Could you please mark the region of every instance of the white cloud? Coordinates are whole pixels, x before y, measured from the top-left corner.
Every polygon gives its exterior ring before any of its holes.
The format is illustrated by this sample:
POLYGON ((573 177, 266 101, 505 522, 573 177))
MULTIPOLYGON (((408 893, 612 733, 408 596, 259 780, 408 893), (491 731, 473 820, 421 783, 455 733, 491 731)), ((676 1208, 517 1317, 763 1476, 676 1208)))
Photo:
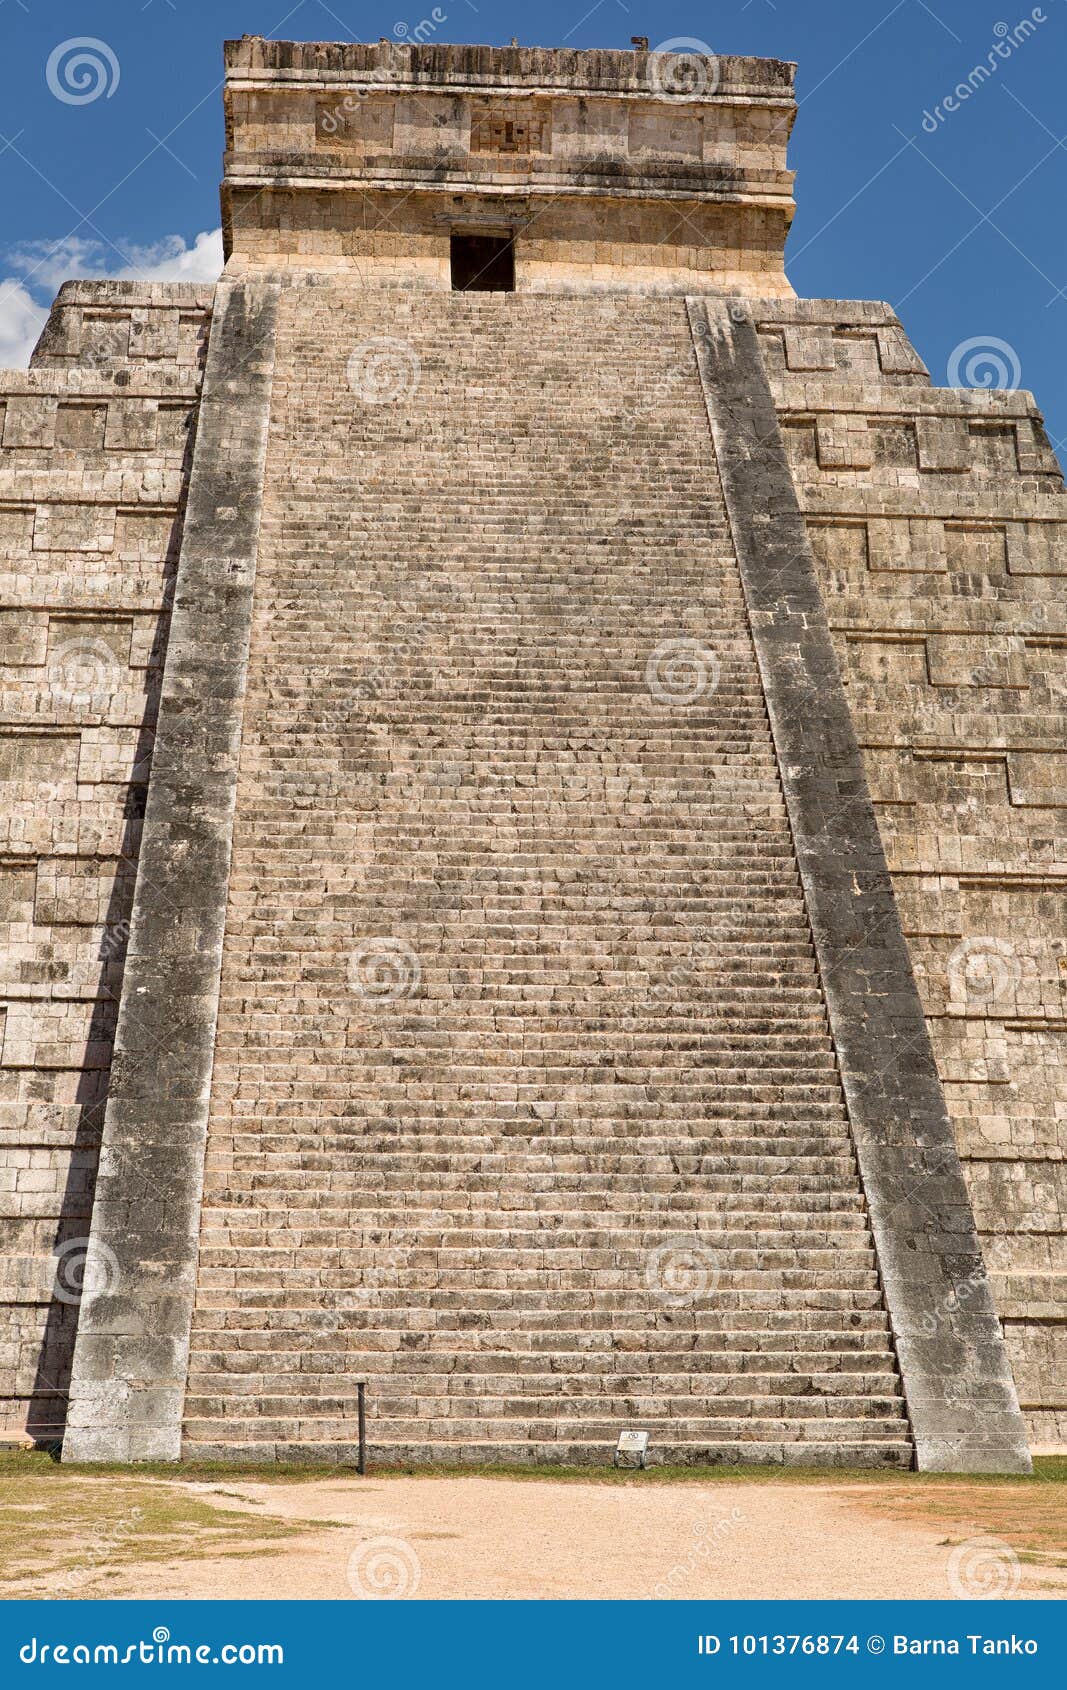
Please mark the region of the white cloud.
POLYGON ((14 275, 0 285, 0 367, 24 367, 45 320, 52 297, 63 281, 72 279, 183 282, 216 281, 223 267, 222 230, 218 228, 198 234, 190 246, 177 234, 148 245, 122 243, 113 247, 101 241, 72 236, 55 243, 43 242, 25 243, 9 251, 5 261, 14 275))
POLYGON ((47 317, 47 307, 36 302, 24 286, 13 277, 0 281, 0 368, 20 368, 25 367, 47 317))

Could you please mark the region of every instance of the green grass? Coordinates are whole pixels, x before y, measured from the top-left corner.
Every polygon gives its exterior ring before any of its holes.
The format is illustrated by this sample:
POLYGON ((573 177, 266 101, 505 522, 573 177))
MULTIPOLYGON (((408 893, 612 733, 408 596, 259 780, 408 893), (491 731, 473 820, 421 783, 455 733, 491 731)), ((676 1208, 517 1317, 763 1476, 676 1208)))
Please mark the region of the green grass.
POLYGON ((270 1557, 280 1552, 282 1542, 311 1528, 326 1528, 330 1522, 290 1522, 240 1509, 223 1510, 177 1486, 158 1482, 128 1467, 120 1480, 88 1481, 85 1476, 23 1458, 18 1464, 6 1460, 0 1469, 0 1583, 8 1596, 91 1597, 126 1567, 191 1558, 270 1557))
MULTIPOLYGON (((919 1486, 966 1483, 974 1486, 1012 1484, 1067 1483, 1067 1455, 1035 1457, 1033 1476, 985 1474, 976 1475, 909 1473, 891 1468, 786 1467, 777 1465, 654 1466, 642 1472, 617 1470, 609 1466, 550 1466, 460 1463, 430 1467, 371 1463, 367 1479, 402 1476, 432 1478, 478 1477, 575 1483, 644 1484, 731 1482, 821 1484, 889 1483, 919 1486)), ((37 1477, 58 1482, 77 1476, 92 1478, 110 1475, 190 1481, 308 1482, 333 1478, 358 1478, 354 1465, 277 1463, 257 1464, 192 1461, 179 1463, 109 1464, 59 1463, 47 1452, 0 1452, 0 1479, 37 1477)))

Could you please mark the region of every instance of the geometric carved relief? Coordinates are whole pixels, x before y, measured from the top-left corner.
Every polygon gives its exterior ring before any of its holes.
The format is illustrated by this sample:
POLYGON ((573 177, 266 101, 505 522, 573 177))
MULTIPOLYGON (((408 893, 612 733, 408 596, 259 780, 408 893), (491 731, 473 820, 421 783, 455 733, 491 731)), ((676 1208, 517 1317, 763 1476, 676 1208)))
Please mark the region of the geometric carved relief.
POLYGON ((945 535, 948 566, 955 574, 1002 575, 1006 567, 1006 551, 1003 525, 994 523, 978 524, 947 523, 945 535))
POLYGON ((80 452, 95 452, 103 450, 108 412, 107 404, 61 404, 56 414, 54 446, 58 449, 80 452))
POLYGON ((6 449, 23 448, 41 449, 51 447, 54 441, 57 407, 57 399, 47 396, 9 396, 3 434, 3 444, 6 449))
POLYGON ((1067 575, 1067 519, 1063 522, 1010 522, 1006 525, 1007 541, 1007 567, 1012 575, 1039 575, 1060 576, 1067 575))
POLYGON ((24 923, 32 920, 36 879, 34 863, 14 862, 0 862, 0 921, 24 923))
POLYGON ((915 420, 919 467, 923 472, 965 472, 969 466, 971 453, 969 425, 966 417, 918 416, 915 420))
POLYGON ((868 563, 871 571, 886 570, 921 573, 932 572, 945 572, 948 568, 945 525, 942 521, 919 518, 870 518, 867 523, 868 563))
POLYGON ((114 543, 116 514, 114 505, 41 503, 37 508, 34 526, 33 550, 110 552, 114 543))
POLYGON ((120 862, 100 858, 45 857, 38 860, 31 890, 33 921, 40 926, 101 926, 106 921, 110 907, 117 901, 125 904, 132 895, 134 864, 124 859, 120 862), (115 888, 120 882, 120 896, 116 901, 115 888))
POLYGON ((787 326, 783 330, 786 367, 791 371, 833 371, 836 365, 835 348, 832 332, 829 327, 813 325, 787 326))
POLYGON ((1047 808, 1067 806, 1067 752, 1044 751, 1015 751, 1008 755, 1008 777, 1011 802, 1016 806, 1047 808))
POLYGON ((151 450, 156 447, 159 410, 154 401, 141 399, 111 400, 108 406, 104 442, 105 449, 112 451, 151 450))
POLYGON ((23 782, 33 786, 43 783, 74 782, 77 775, 79 736, 70 734, 37 734, 0 727, 0 781, 23 782))
POLYGON ((32 509, 24 508, 18 509, 0 509, 0 556, 17 556, 29 549, 33 530, 34 516, 32 509))
POLYGON ((337 92, 317 97, 315 120, 316 139, 320 146, 335 148, 345 147, 357 151, 393 148, 396 99, 337 92))
POLYGON ((157 508, 137 511, 123 510, 118 513, 113 540, 116 561, 132 559, 145 563, 158 563, 166 559, 176 540, 175 512, 161 511, 157 508))
MULTIPOLYGON (((471 107, 470 149, 472 153, 526 154, 548 152, 550 144, 549 137, 550 105, 528 100, 474 100, 471 107)), ((689 148, 699 159, 701 151, 701 130, 697 119, 694 137, 689 137, 689 148)), ((668 124, 657 106, 653 117, 658 118, 657 131, 663 144, 668 124)), ((653 145, 652 133, 640 144, 653 145)), ((671 118, 677 121, 678 115, 671 113, 671 118)), ((635 142, 631 133, 631 146, 635 142)))
POLYGON ((1021 688, 1027 685, 1025 652, 1021 638, 1013 635, 972 635, 946 633, 928 635, 926 643, 929 679, 932 685, 941 687, 980 686, 998 688, 1021 688))
POLYGON ((48 624, 45 614, 33 614, 20 609, 0 610, 0 663, 5 668, 42 666, 46 659, 48 624))
POLYGON ((819 467, 826 468, 870 469, 874 461, 872 440, 866 417, 852 413, 833 414, 819 413, 816 419, 816 448, 819 467))

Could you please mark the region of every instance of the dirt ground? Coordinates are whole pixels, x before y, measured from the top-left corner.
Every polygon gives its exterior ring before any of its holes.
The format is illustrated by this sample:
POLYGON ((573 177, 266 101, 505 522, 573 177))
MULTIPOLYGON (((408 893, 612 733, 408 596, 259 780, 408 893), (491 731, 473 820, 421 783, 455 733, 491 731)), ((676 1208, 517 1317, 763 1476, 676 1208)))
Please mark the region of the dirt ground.
POLYGON ((448 1475, 143 1477, 130 1469, 103 1476, 25 1460, 0 1465, 0 1587, 7 1596, 174 1598, 614 1598, 618 1599, 1019 1597, 1053 1599, 1067 1597, 1067 1481, 1052 1472, 1032 1481, 928 1480, 921 1477, 688 1477, 676 1483, 648 1473, 625 1480, 448 1475))

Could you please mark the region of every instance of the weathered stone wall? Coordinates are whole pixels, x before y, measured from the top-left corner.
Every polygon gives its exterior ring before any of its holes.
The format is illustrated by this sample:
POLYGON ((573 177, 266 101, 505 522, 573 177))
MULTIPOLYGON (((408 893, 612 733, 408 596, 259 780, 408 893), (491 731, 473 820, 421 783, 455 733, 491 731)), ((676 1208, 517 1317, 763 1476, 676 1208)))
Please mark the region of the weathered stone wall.
POLYGON ((450 289, 449 236, 455 228, 467 233, 515 233, 515 291, 674 294, 713 289, 742 294, 792 294, 774 273, 780 266, 781 231, 772 215, 759 207, 729 207, 698 201, 620 202, 608 222, 581 199, 555 201, 543 195, 449 196, 448 201, 410 191, 367 194, 352 190, 326 196, 291 189, 234 189, 230 200, 236 250, 227 267, 230 275, 250 275, 267 266, 303 271, 312 265, 358 275, 362 286, 450 289))
POLYGON ((129 939, 126 979, 116 1027, 114 1072, 108 1098, 88 1261, 90 1275, 80 1312, 64 1452, 73 1459, 177 1460, 188 1363, 189 1328, 196 1281, 204 1150, 212 1072, 248 637, 255 573, 273 359, 276 286, 223 280, 217 288, 175 588, 175 598, 129 939))
POLYGON ((1030 394, 934 389, 893 314, 884 306, 807 301, 759 310, 761 337, 830 618, 913 959, 1031 1435, 1035 1447, 1064 1441, 1067 1310, 1064 1300, 1067 1118, 1067 810, 1067 515, 1063 479, 1030 394))
POLYGON ((449 288, 449 233, 506 230, 516 234, 516 290, 719 291, 791 296, 782 257, 794 203, 785 150, 795 111, 791 65, 747 59, 685 59, 685 93, 673 92, 674 60, 644 53, 548 53, 526 50, 382 46, 341 48, 248 40, 227 45, 227 151, 223 198, 227 249, 241 263, 358 264, 362 283, 449 288))
POLYGON ((60 293, 29 371, 0 374, 0 947, 0 1428, 45 1439, 60 1437, 139 843, 188 457, 211 289, 117 284, 68 284, 60 293))
MULTIPOLYGON (((368 1045, 367 1072, 354 1105, 343 1051, 336 1094, 301 1093, 324 982, 298 961, 318 914, 322 881, 340 908, 353 889, 319 861, 337 841, 320 831, 337 793, 364 794, 353 770, 375 769, 372 794, 399 780, 397 813, 339 821, 344 871, 398 877, 399 909, 426 856, 425 816, 410 830, 419 740, 394 769, 363 709, 354 729, 309 698, 313 646, 345 629, 350 662, 338 685, 364 685, 365 644, 393 651, 398 558, 423 557, 446 521, 463 520, 463 543, 429 586, 413 652, 398 639, 417 690, 427 685, 419 642, 454 608, 473 525, 502 570, 509 536, 572 519, 567 475, 584 476, 593 517, 635 511, 645 552, 669 541, 675 568, 699 528, 705 574, 676 610, 685 628, 708 575, 718 569, 720 631, 736 661, 736 560, 717 550, 722 488, 695 497, 697 384, 680 303, 623 294, 746 295, 752 308, 986 1260, 1033 1443, 1067 1441, 1064 1215, 1067 1096, 1067 575, 1064 481, 1028 395, 935 389, 893 314, 884 305, 794 300, 781 263, 792 192, 784 145, 793 118, 792 66, 744 59, 706 61, 698 90, 665 95, 648 54, 270 43, 254 38, 227 47, 227 181, 222 202, 233 255, 188 542, 189 595, 179 658, 171 666, 173 732, 150 799, 159 826, 136 892, 141 927, 108 1128, 120 1150, 100 1188, 92 1234, 101 1279, 86 1302, 74 1449, 96 1455, 177 1453, 185 1388, 208 1091, 214 1066, 214 1138, 187 1432, 197 1448, 227 1443, 278 1351, 275 1431, 248 1435, 310 1448, 299 1421, 309 1361, 301 1323, 320 1319, 340 1438, 348 1404, 345 1385, 397 1340, 389 1372, 398 1445, 418 1435, 428 1379, 458 1405, 456 1425, 500 1396, 554 1334, 555 1311, 503 1351, 451 1373, 459 1339, 443 1320, 435 1355, 424 1306, 411 1326, 374 1332, 379 1307, 403 1322, 426 1294, 426 1237, 386 1249, 387 1297, 373 1221, 382 1191, 403 1208, 423 1159, 350 1150, 350 1106, 394 1129, 398 1097, 415 1069, 408 1031, 368 1045), (295 477, 301 499, 337 480, 335 522, 358 508, 359 568, 381 568, 380 606, 356 621, 350 548, 340 550, 338 582, 310 553, 286 552, 302 514, 270 507, 271 581, 283 592, 253 662, 253 725, 263 761, 247 763, 238 844, 250 854, 231 881, 229 972, 213 1046, 243 655, 258 540, 276 281, 295 280, 278 415, 304 417, 290 441, 276 433, 268 499, 295 477), (403 290, 449 288, 449 234, 514 232, 520 294, 615 294, 619 299, 523 301, 526 328, 562 336, 560 358, 585 358, 583 385, 546 345, 542 386, 555 384, 562 427, 529 395, 527 349, 497 341, 508 303, 432 302, 428 330, 403 290), (353 368, 328 352, 335 307, 361 326, 373 383, 392 368, 428 373, 439 399, 390 437, 396 412, 352 393, 353 368), (326 711, 328 761, 292 816, 290 754, 272 763, 279 714, 326 711), (345 1289, 342 1241, 359 1223, 370 1277, 360 1281, 363 1352, 320 1290, 345 1289), (300 1009, 283 1048, 272 1010, 249 1020, 265 957, 300 1009), (278 896, 311 905, 289 951, 273 952, 277 911, 259 917, 267 864, 278 896), (456 368, 477 369, 468 413, 451 404, 456 368), (363 1180, 335 1237, 315 1223, 363 1180), (492 471, 475 507, 448 476, 492 471), (282 801, 259 848, 256 819, 277 779, 282 801), (187 848, 198 826, 215 880, 194 873, 187 848), (530 439, 559 454, 557 476, 523 457, 530 439), (616 412, 598 389, 603 369, 624 381, 616 412), (354 495, 353 406, 365 427, 354 495), (286 663, 267 662, 293 616, 286 663), (290 1272, 299 1295, 291 1308, 275 1276, 290 1272), (276 857, 286 827, 296 829, 288 857, 276 857)), ((0 375, 0 1426, 56 1436, 63 1419, 213 289, 76 282, 62 289, 28 373, 0 375)), ((826 1073, 825 1028, 774 1051, 787 1071, 802 1047, 804 1075, 778 1087, 745 1078, 739 1121, 770 1106, 777 1133, 794 1082, 828 1136, 798 1147, 816 1171, 782 1170, 776 1144, 748 1135, 737 1197, 779 1211, 784 1191, 789 1239, 721 1244, 738 1276, 710 1368, 728 1353, 774 1382, 774 1415, 763 1414, 766 1450, 785 1450, 798 1374, 768 1372, 782 1328, 743 1313, 743 1295, 794 1269, 815 1399, 836 1399, 838 1448, 876 1424, 893 1460, 909 1447, 901 1438, 896 1358, 889 1354, 858 1189, 826 1073), (839 1333, 810 1323, 859 1322, 856 1376, 841 1395, 839 1333), (832 1224, 815 1244, 804 1230, 829 1202, 832 1224)), ((601 1177, 600 1114, 525 1165, 514 1154, 513 1118, 475 1166, 465 1142, 441 1143, 450 1203, 479 1214, 433 1238, 433 1254, 456 1277, 432 1289, 469 1302, 469 1273, 501 1245, 488 1204, 495 1180, 510 1203, 531 1205, 511 1249, 541 1257, 542 1180, 601 1177)), ((583 1295, 630 1181, 672 1214, 698 1212, 655 1158, 679 1154, 665 1140, 644 1146, 667 1185, 616 1166, 598 1244, 577 1198, 553 1269, 583 1295)), ((664 728, 618 764, 617 746, 582 772, 606 811, 625 800, 642 826, 661 766, 677 768, 678 742, 664 728)), ((783 930, 740 991, 767 994, 771 960, 788 978, 810 971, 809 936, 783 930)), ((740 748, 767 775, 747 680, 727 703, 726 765, 740 748)), ((451 748, 427 812, 461 806, 491 778, 451 748)), ((515 650, 487 664, 479 708, 514 700, 515 650)), ((686 1105, 730 1115, 735 1075, 709 1098, 705 1073, 685 1078, 686 1105)), ((780 798, 737 789, 746 831, 780 823, 780 798)), ((639 1088, 663 1082, 662 1025, 644 1030, 639 1088)), ((629 1332, 603 1368, 643 1401, 629 1332)), ((656 1328, 648 1371, 677 1369, 679 1333, 656 1328)), ((764 911, 726 970, 732 987, 764 943, 764 911)), ((506 981, 545 972, 522 951, 493 953, 506 981)), ((561 1032, 555 1067, 536 1071, 542 1107, 575 1048, 561 1032)), ((762 838, 753 896, 782 913, 762 838)), ((460 616, 438 655, 430 695, 467 634, 460 616)), ((707 832, 668 850, 689 881, 707 832)), ((455 1082, 422 1050, 427 1085, 404 1108, 455 1082)), ((478 607, 492 628, 522 571, 478 607)), ((547 1439, 563 1437, 538 1373, 547 1439)), ((309 532, 328 548, 337 536, 308 508, 309 532)), ((575 603, 597 571, 564 573, 575 603)), ((460 1027, 464 1050, 485 1048, 485 1029, 460 1027)), ((491 1297, 481 1308, 493 1343, 501 1328, 491 1297)))
POLYGON ((84 1459, 172 1456, 194 1454, 343 1458, 352 1439, 355 1380, 369 1379, 378 1452, 437 1459, 602 1460, 619 1421, 635 1414, 653 1430, 660 1460, 910 1461, 899 1355, 917 1456, 925 1467, 1025 1467, 1017 1411, 933 1068, 905 1048, 914 990, 898 928, 873 933, 890 892, 825 631, 818 651, 812 560, 783 580, 763 524, 793 492, 775 426, 774 489, 739 489, 754 456, 730 422, 747 404, 754 428, 772 404, 755 345, 699 372, 682 301, 382 296, 314 274, 281 291, 275 335, 264 281, 219 289, 137 899, 90 1259, 117 1262, 118 1283, 86 1298, 79 1333, 66 1453, 84 1459), (655 1265, 681 1248, 714 1283, 664 1311, 655 1265), (801 624, 813 715, 789 718, 789 630, 801 624), (789 626, 760 615, 758 665, 745 615, 745 593, 789 600, 789 626), (841 796, 850 822, 820 858, 810 823, 841 796), (695 668, 696 693, 674 700, 656 665, 695 668), (784 656, 769 729, 761 680, 776 642, 784 656), (374 385, 386 297, 393 387, 374 385))
MULTIPOLYGON (((354 1440, 355 1381, 367 1379, 376 1459, 604 1461, 627 1415, 652 1430, 655 1459, 909 1463, 911 1449, 808 928, 684 302, 451 294, 415 299, 320 276, 281 292, 207 1149, 204 1206, 183 1446, 190 1456, 343 1460, 354 1440), (712 1283, 670 1306, 657 1282, 658 1265, 684 1253, 712 1283), (364 385, 362 359, 385 327, 403 354, 385 395, 364 385), (692 693, 656 680, 673 653, 698 671, 692 693)), ((111 1397, 96 1453, 115 1447, 111 1397)))
POLYGON ((808 539, 755 329, 746 306, 689 300, 698 357, 830 1022, 920 1469, 924 1471, 1029 1471, 1026 1434, 892 884, 808 539))

